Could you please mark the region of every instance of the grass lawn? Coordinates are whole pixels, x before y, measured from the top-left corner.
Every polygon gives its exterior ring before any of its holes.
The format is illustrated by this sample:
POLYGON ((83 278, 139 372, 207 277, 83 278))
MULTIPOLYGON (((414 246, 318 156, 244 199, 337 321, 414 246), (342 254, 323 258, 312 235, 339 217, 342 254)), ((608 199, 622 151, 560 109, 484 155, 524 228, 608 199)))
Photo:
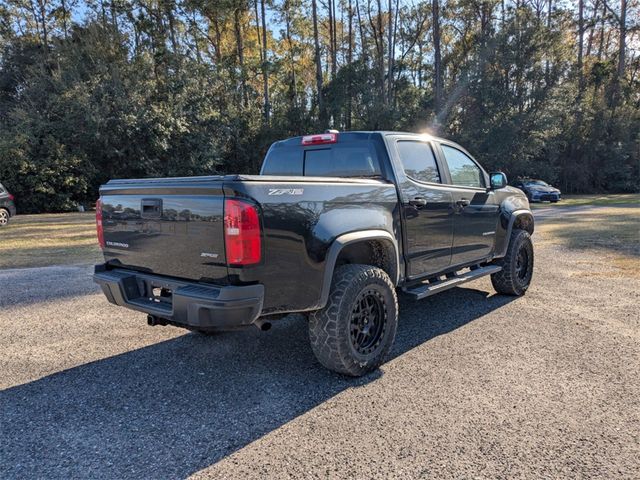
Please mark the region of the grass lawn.
POLYGON ((7 226, 0 228, 0 269, 33 267, 66 264, 86 264, 99 262, 102 256, 97 243, 94 211, 84 213, 47 214, 33 215, 19 215, 12 219, 7 226))
POLYGON ((596 194, 592 195, 564 195, 561 201, 555 204, 547 202, 541 203, 531 203, 532 209, 553 207, 580 206, 594 205, 599 206, 632 205, 640 205, 640 194, 621 194, 603 195, 596 194))
MULTIPOLYGON (((575 212, 565 211, 567 215, 562 215, 537 222, 534 239, 535 245, 560 245, 575 250, 596 250, 600 253, 598 262, 600 267, 614 267, 609 273, 613 275, 619 274, 640 277, 640 206, 615 206, 592 209, 587 212, 579 210, 575 212)), ((594 274, 603 274, 603 269, 594 268, 594 274)))

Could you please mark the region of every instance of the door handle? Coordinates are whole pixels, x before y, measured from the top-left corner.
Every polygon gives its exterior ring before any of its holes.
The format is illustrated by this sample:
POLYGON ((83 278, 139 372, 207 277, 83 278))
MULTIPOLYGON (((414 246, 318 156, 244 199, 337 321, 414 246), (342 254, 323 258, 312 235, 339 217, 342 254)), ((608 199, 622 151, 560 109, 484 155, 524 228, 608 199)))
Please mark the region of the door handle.
POLYGON ((408 201, 410 205, 418 207, 426 206, 427 204, 427 200, 423 197, 416 197, 408 201))
POLYGON ((461 199, 457 201, 456 200, 456 205, 458 205, 460 207, 465 207, 469 205, 470 203, 471 202, 467 199, 461 199))

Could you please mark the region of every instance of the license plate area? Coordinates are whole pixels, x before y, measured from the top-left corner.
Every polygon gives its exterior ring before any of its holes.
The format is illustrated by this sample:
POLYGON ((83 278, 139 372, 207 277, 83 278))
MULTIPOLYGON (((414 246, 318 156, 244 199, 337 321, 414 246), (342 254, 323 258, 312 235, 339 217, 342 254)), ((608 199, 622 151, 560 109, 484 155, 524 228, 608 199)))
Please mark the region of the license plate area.
POLYGON ((148 300, 155 303, 160 303, 170 305, 172 304, 173 296, 173 291, 172 289, 160 286, 153 286, 153 284, 149 290, 149 294, 147 297, 148 300))

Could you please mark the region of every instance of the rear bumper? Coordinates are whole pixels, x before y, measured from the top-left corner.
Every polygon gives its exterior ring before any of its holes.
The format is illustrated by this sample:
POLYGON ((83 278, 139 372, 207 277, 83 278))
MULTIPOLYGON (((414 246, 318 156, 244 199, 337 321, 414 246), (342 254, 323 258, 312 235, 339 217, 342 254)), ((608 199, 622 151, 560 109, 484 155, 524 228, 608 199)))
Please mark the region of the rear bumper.
POLYGON ((14 217, 16 214, 16 208, 14 204, 13 203, 9 203, 8 207, 9 215, 10 217, 14 217))
POLYGON ((264 293, 264 285, 236 286, 216 286, 193 282, 187 282, 170 278, 121 269, 107 270, 104 265, 96 265, 93 281, 100 285, 109 302, 148 314, 165 320, 169 323, 191 329, 228 329, 252 324, 259 316, 262 309, 264 293), (172 293, 166 297, 154 297, 153 289, 163 289, 172 293))

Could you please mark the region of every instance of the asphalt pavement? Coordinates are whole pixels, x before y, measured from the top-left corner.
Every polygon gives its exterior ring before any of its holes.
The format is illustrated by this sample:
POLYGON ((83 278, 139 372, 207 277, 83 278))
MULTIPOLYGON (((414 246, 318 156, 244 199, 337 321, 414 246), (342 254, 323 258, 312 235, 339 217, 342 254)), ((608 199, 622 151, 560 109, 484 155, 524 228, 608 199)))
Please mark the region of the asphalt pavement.
POLYGON ((171 327, 147 327, 144 315, 110 305, 90 280, 90 266, 51 267, 0 271, 0 478, 224 478, 638 478, 640 470, 640 280, 621 271, 604 254, 545 244, 537 248, 533 284, 526 296, 517 298, 496 295, 485 278, 419 302, 401 299, 399 332, 391 358, 377 371, 356 381, 327 371, 318 364, 309 348, 304 317, 291 315, 266 332, 250 329, 208 337, 171 327))

